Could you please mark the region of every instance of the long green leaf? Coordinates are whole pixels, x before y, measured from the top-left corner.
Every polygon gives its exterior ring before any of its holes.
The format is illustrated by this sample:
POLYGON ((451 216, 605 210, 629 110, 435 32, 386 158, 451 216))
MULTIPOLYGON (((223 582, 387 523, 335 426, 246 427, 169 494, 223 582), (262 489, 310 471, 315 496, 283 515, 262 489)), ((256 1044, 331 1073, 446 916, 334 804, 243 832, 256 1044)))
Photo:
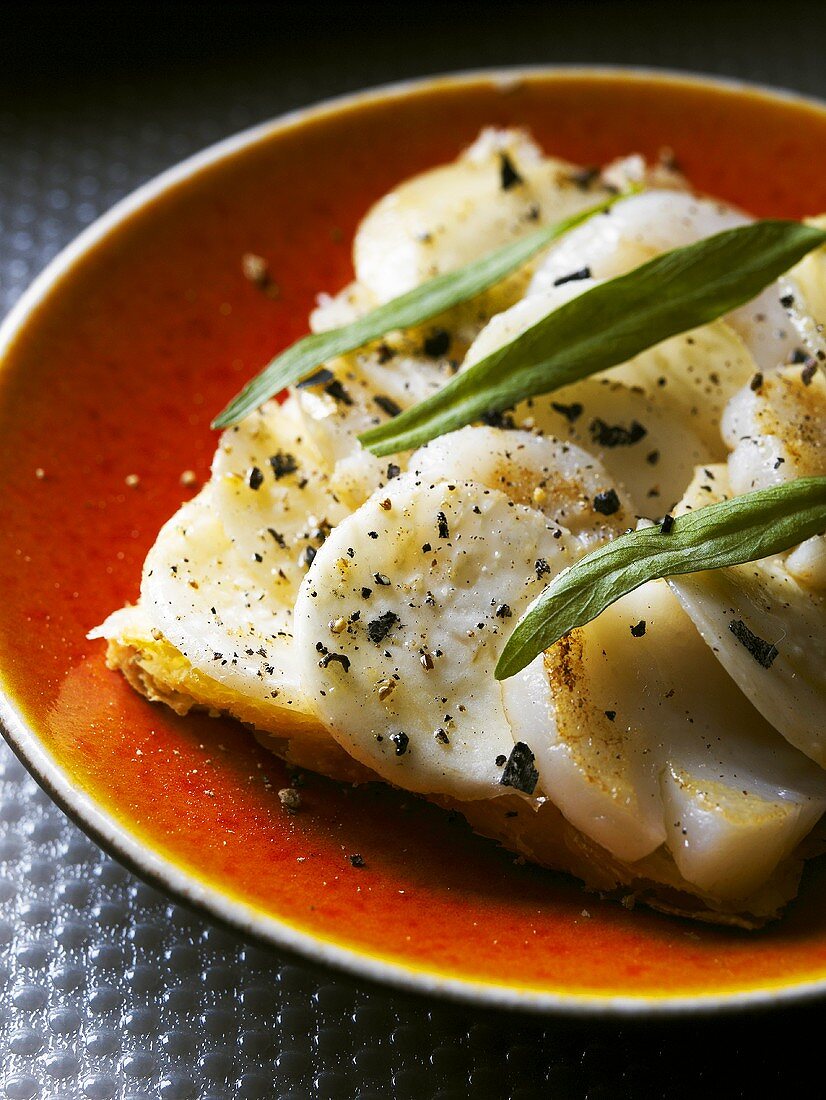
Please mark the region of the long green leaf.
POLYGON ((285 387, 298 381, 324 362, 358 348, 393 331, 417 325, 446 310, 477 295, 523 265, 539 251, 570 230, 634 192, 629 191, 612 196, 597 204, 502 247, 457 270, 440 275, 379 307, 348 325, 301 339, 271 361, 226 407, 213 422, 212 428, 230 427, 285 387))
POLYGON ((360 435, 361 444, 378 456, 418 447, 436 437, 469 424, 485 414, 501 411, 531 396, 543 394, 623 362, 666 339, 712 321, 748 301, 810 251, 826 242, 826 232, 793 221, 767 220, 723 232, 659 256, 624 275, 594 287, 556 309, 501 348, 458 373, 445 387, 397 417, 360 435))
POLYGON ((571 630, 596 618, 607 606, 647 582, 661 578, 746 563, 784 551, 826 530, 826 477, 808 477, 753 492, 692 511, 675 519, 669 529, 664 525, 634 530, 604 545, 559 574, 520 618, 500 657, 495 673, 498 680, 507 679, 523 669, 538 655, 571 630))

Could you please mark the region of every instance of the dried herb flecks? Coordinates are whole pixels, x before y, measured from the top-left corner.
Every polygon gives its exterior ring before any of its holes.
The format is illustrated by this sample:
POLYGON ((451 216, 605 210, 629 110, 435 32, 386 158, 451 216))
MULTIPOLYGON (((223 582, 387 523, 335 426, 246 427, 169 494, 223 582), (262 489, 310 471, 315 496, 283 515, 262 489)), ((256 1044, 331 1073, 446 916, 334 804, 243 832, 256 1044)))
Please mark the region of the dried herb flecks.
POLYGON ((613 488, 599 493, 595 496, 593 504, 595 511, 606 516, 616 513, 620 507, 620 502, 616 492, 613 488))
POLYGON ((437 329, 424 340, 423 348, 426 355, 433 358, 438 358, 444 356, 448 352, 451 342, 450 333, 443 329, 437 329))
POLYGON ((589 429, 592 440, 599 445, 611 448, 619 446, 629 446, 636 443, 647 435, 647 429, 634 419, 628 428, 621 425, 610 425, 600 418, 595 418, 590 424, 589 429))
POLYGON ((402 412, 401 408, 394 400, 387 396, 382 394, 378 394, 374 396, 374 403, 390 417, 396 417, 402 412))
POLYGON ((325 386, 325 392, 335 400, 347 406, 353 406, 353 399, 343 385, 339 379, 334 379, 325 386))
POLYGON ((367 628, 368 638, 375 644, 381 643, 386 637, 392 628, 399 622, 398 615, 392 611, 387 611, 374 620, 368 623, 367 628))
POLYGON ((579 281, 591 278, 591 271, 590 267, 586 266, 583 268, 566 275, 559 277, 552 282, 554 286, 560 286, 570 282, 579 281))
POLYGON ((570 423, 574 423, 581 415, 583 411, 583 404, 576 402, 569 404, 564 404, 560 402, 551 402, 551 407, 557 412, 564 416, 570 423))
POLYGON ((280 451, 275 454, 270 456, 268 460, 273 472, 275 479, 278 480, 295 472, 298 468, 298 464, 295 456, 285 452, 280 451))
POLYGON ((500 183, 503 191, 507 191, 525 182, 516 169, 508 153, 504 151, 500 153, 500 183))
POLYGON ((742 620, 736 619, 729 622, 729 629, 739 641, 762 667, 768 669, 779 654, 777 646, 762 639, 752 631, 742 620))
POLYGON ((534 764, 535 756, 528 746, 522 742, 517 742, 512 749, 499 782, 501 785, 508 786, 531 795, 537 786, 539 776, 534 764))
POLYGON ((486 412, 479 418, 485 425, 495 428, 507 430, 513 430, 516 426, 515 419, 510 411, 503 410, 499 411, 486 412))

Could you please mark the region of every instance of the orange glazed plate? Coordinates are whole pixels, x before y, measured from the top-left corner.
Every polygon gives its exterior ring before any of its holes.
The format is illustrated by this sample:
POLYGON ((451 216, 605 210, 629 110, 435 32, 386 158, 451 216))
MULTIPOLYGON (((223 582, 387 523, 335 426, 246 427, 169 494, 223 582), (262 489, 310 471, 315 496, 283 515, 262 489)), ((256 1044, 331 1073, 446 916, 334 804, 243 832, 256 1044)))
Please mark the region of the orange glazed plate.
POLYGON ((104 645, 86 640, 87 631, 137 593, 142 562, 161 525, 195 489, 181 486, 183 470, 206 478, 216 441, 209 420, 272 354, 303 334, 317 291, 336 292, 351 277, 350 246, 357 222, 372 203, 404 177, 455 157, 485 125, 528 127, 549 153, 592 165, 635 150, 652 157, 668 145, 695 186, 762 215, 802 216, 826 210, 826 108, 817 103, 752 87, 648 72, 562 69, 483 73, 424 81, 339 100, 260 126, 195 157, 139 190, 90 228, 45 271, 0 330, 0 712, 8 741, 45 788, 90 834, 138 873, 251 936, 363 976, 483 1004, 572 1012, 654 1013, 776 1003, 826 992, 826 867, 814 863, 783 920, 758 933, 713 928, 601 901, 570 879, 523 863, 431 804, 385 787, 346 788, 310 775, 299 815, 286 814, 276 792, 288 783, 284 766, 237 723, 195 715, 183 718, 140 697, 104 665, 104 645), (267 295, 242 275, 244 253, 266 256, 279 292, 267 295))

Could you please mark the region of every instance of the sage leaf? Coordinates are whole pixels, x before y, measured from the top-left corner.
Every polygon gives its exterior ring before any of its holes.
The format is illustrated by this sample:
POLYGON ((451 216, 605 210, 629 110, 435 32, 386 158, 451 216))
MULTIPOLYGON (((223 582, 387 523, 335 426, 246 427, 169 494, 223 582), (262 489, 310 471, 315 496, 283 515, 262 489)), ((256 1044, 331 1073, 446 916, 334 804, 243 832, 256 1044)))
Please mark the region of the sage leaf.
POLYGON ((298 381, 326 361, 359 348, 393 331, 418 325, 438 314, 479 294, 524 264, 540 250, 594 215, 608 209, 616 202, 635 192, 629 191, 610 196, 601 202, 506 245, 461 268, 440 275, 388 302, 349 324, 329 331, 304 337, 273 359, 226 407, 212 423, 212 428, 226 428, 234 424, 286 387, 298 381))
POLYGON ((499 659, 494 675, 503 681, 525 668, 534 658, 570 631, 596 618, 610 604, 651 580, 741 564, 782 552, 826 530, 826 476, 801 479, 766 488, 685 513, 671 522, 631 531, 607 543, 558 574, 518 621, 499 659))
POLYGON ((794 221, 766 220, 722 232, 686 246, 662 254, 626 274, 602 283, 560 306, 488 356, 460 371, 440 390, 392 420, 360 435, 362 445, 380 457, 413 448, 492 413, 500 412, 529 397, 550 392, 582 378, 624 362, 661 341, 717 319, 751 299, 814 248, 826 242, 826 232, 794 221))

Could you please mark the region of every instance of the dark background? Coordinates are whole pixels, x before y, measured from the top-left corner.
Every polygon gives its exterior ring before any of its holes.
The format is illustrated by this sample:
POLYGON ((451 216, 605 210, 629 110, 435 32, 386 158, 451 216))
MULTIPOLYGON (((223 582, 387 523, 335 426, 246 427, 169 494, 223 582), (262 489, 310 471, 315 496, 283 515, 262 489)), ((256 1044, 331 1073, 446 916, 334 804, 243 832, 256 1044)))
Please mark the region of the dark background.
MULTIPOLYGON (((7 3, 0 5, 0 315, 10 306, 37 272, 77 232, 140 182, 199 148, 249 124, 328 96, 402 78, 470 68, 531 63, 599 63, 672 68, 753 80, 826 97, 826 3, 796 0, 773 3, 631 3, 583 0, 358 4, 347 4, 7 3)), ((105 1063, 117 1088, 105 1097, 353 1096, 575 1098, 768 1096, 802 1087, 810 1073, 819 1095, 821 1006, 643 1024, 543 1020, 423 1003, 248 949, 236 936, 215 936, 207 923, 168 912, 164 900, 140 889, 83 841, 8 763, 3 797, 26 800, 28 818, 0 814, 0 840, 30 822, 20 864, 2 864, 9 881, 44 854, 37 839, 44 820, 86 856, 90 875, 123 883, 123 897, 144 898, 124 907, 126 926, 109 929, 93 922, 88 901, 78 903, 74 918, 94 929, 86 965, 129 940, 131 953, 111 981, 120 982, 126 1007, 166 998, 165 1035, 141 1040, 154 1059, 144 1076, 126 1074, 125 1051, 134 1049, 129 1012, 112 1017, 111 1055, 95 1055, 81 1027, 60 1049, 78 1051, 77 1072, 61 1077, 48 1070, 55 1046, 45 1015, 43 1054, 19 1055, 20 1028, 40 1028, 35 1010, 26 1015, 15 1000, 20 981, 36 981, 21 961, 32 942, 24 911, 0 899, 0 919, 8 918, 12 945, 0 981, 0 1095, 15 1098, 94 1096, 90 1073, 105 1063), (197 1059, 204 1017, 176 1007, 172 992, 194 982, 206 964, 226 970, 223 1012, 227 1010, 225 1077, 197 1059), (190 952, 188 969, 145 992, 135 976, 163 964, 183 943, 190 952), (249 989, 251 980, 273 990, 271 1011, 251 1024, 249 989), (142 947, 134 929, 163 923, 167 956, 142 947), (304 1014, 299 1029, 284 1024, 291 1011, 304 1014)), ((88 1010, 43 971, 51 1011, 88 1010)), ((41 885, 40 902, 56 907, 63 884, 60 871, 41 885)))
POLYGON ((299 83, 322 94, 363 87, 382 80, 464 68, 518 63, 593 62, 675 67, 697 71, 735 75, 817 93, 823 82, 823 32, 826 27, 826 7, 818 0, 732 0, 667 2, 607 0, 472 0, 465 2, 424 0, 311 3, 280 2, 177 3, 5 3, 0 45, 1 81, 36 97, 115 85, 131 79, 163 83, 168 95, 180 94, 185 83, 193 96, 221 75, 270 88, 279 106, 290 86, 299 83))

